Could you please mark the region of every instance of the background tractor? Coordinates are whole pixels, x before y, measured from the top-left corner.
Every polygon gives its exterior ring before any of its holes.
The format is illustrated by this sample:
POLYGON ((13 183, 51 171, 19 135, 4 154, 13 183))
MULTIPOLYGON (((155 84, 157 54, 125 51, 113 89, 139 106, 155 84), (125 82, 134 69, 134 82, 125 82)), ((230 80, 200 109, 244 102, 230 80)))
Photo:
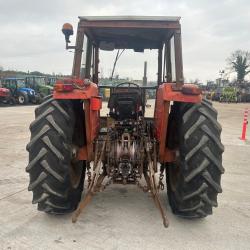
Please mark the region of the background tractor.
POLYGON ((217 112, 209 101, 202 99, 201 91, 196 85, 184 84, 182 57, 180 17, 137 17, 120 16, 118 17, 80 17, 78 27, 75 45, 69 45, 69 39, 73 32, 72 24, 64 24, 62 30, 65 36, 66 48, 75 50, 71 79, 57 80, 54 89, 53 96, 47 98, 35 111, 35 120, 30 124, 31 138, 27 146, 29 154, 29 162, 26 169, 30 177, 29 191, 33 192, 33 204, 38 204, 38 210, 54 214, 64 214, 74 211, 72 221, 74 222, 96 192, 104 190, 109 184, 135 184, 150 193, 162 217, 164 225, 168 227, 168 221, 158 193, 164 188, 164 175, 166 174, 167 197, 174 214, 186 218, 202 218, 212 213, 212 208, 217 206, 217 194, 222 192, 220 181, 224 169, 222 165, 222 154, 224 150, 220 137, 221 127, 217 120, 217 112), (141 86, 134 82, 125 81, 115 86, 99 86, 99 50, 118 50, 130 49, 137 53, 150 49, 158 52, 157 86, 153 87, 141 86), (146 116, 145 108, 146 100, 146 92, 149 88, 156 90, 154 113, 153 117, 146 116), (98 91, 102 88, 110 88, 110 97, 107 104, 108 114, 104 116, 99 115, 104 105, 98 91), (89 186, 82 201, 81 198, 86 174, 89 186), (85 65, 84 74, 81 73, 81 65, 85 65))
POLYGON ((8 104, 10 101, 10 93, 9 89, 6 88, 2 88, 0 83, 0 103, 8 104))
POLYGON ((239 90, 237 88, 233 87, 225 87, 225 89, 224 87, 220 96, 220 102, 222 102, 233 103, 231 102, 238 103, 236 102, 240 101, 239 99, 240 93, 239 95, 239 90))
POLYGON ((36 93, 40 96, 41 99, 47 96, 52 94, 53 90, 53 78, 49 78, 45 76, 28 75, 26 76, 25 77, 25 83, 26 87, 28 87, 34 89, 36 93))
POLYGON ((3 81, 2 85, 6 88, 10 90, 11 95, 11 99, 12 103, 17 103, 23 105, 30 103, 31 103, 35 104, 40 102, 40 98, 39 97, 33 89, 29 88, 26 87, 25 82, 25 78, 18 78, 12 77, 14 78, 7 78, 3 79, 3 81))
POLYGON ((211 100, 214 101, 220 101, 221 96, 223 91, 223 88, 221 87, 216 88, 213 92, 212 90, 211 100))

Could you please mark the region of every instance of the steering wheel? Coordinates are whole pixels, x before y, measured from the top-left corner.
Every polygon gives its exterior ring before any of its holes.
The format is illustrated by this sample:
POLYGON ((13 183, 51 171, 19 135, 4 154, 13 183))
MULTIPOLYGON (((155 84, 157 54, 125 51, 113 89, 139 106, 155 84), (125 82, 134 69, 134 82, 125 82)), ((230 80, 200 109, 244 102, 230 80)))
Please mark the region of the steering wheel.
POLYGON ((132 87, 130 86, 132 85, 139 89, 140 89, 140 86, 138 84, 131 82, 125 82, 121 83, 117 85, 116 85, 115 89, 124 85, 128 85, 128 88, 132 87))

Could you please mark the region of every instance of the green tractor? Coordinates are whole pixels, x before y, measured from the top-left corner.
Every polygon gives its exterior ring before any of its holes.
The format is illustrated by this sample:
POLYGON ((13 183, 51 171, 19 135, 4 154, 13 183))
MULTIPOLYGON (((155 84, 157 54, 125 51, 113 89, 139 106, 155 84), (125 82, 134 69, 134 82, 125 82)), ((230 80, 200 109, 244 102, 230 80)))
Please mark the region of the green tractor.
POLYGON ((47 84, 48 86, 52 86, 52 88, 55 84, 57 79, 58 78, 54 76, 51 76, 47 77, 47 84))
POLYGON ((26 86, 31 88, 33 89, 40 95, 41 99, 47 96, 52 94, 53 90, 53 87, 51 83, 50 85, 50 80, 48 83, 48 78, 45 76, 43 76, 29 75, 25 77, 26 81, 26 86))
POLYGON ((220 98, 220 102, 235 103, 239 102, 238 101, 238 92, 236 88, 234 87, 225 87, 222 91, 220 98))

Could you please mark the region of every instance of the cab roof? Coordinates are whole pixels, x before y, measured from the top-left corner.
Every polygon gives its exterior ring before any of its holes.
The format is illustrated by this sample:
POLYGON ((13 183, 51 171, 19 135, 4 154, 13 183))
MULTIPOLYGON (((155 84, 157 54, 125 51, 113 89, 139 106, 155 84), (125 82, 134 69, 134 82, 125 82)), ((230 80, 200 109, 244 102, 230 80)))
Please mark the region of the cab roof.
POLYGON ((84 31, 87 36, 97 45, 102 49, 102 45, 101 47, 100 44, 112 44, 114 49, 133 49, 136 51, 142 51, 145 49, 156 49, 161 48, 163 43, 171 38, 175 30, 180 30, 180 22, 179 24, 180 17, 160 16, 79 16, 80 21, 79 25, 84 31))
POLYGON ((81 20, 92 21, 162 21, 175 22, 180 20, 180 17, 178 16, 133 16, 127 15, 125 16, 79 16, 80 21, 81 20))

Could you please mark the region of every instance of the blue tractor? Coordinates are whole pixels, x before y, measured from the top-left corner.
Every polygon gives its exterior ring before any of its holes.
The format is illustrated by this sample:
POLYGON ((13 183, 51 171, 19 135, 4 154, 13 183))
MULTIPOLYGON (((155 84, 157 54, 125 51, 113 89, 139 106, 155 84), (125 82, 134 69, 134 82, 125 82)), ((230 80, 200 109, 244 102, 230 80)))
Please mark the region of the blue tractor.
POLYGON ((17 103, 23 105, 30 103, 36 104, 40 103, 41 99, 40 96, 36 94, 35 90, 34 90, 31 88, 26 87, 25 82, 25 78, 20 78, 13 77, 9 78, 5 78, 3 81, 2 85, 6 88, 10 90, 11 94, 11 99, 12 103, 17 103))

